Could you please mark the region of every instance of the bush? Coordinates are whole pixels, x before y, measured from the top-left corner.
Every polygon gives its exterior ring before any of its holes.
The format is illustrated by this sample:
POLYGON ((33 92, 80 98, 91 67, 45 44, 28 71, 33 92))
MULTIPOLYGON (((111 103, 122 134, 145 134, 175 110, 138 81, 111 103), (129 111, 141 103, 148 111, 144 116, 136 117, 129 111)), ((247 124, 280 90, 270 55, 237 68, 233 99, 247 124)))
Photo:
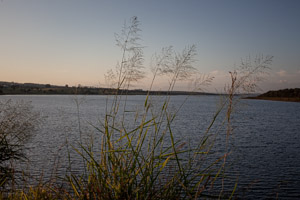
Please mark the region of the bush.
POLYGON ((23 151, 24 144, 32 135, 34 127, 37 122, 38 118, 38 113, 34 112, 30 104, 22 102, 15 102, 15 103, 11 100, 4 101, 3 99, 0 103, 0 187, 5 187, 9 182, 14 180, 15 170, 14 165, 14 161, 18 160, 27 159, 23 151))

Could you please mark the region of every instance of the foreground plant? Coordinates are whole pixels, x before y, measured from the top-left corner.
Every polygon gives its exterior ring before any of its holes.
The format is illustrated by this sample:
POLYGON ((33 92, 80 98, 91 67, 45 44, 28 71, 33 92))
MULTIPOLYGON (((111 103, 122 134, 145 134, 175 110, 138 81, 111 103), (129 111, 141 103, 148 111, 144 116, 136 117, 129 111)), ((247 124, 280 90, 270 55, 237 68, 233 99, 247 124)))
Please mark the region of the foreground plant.
MULTIPOLYGON (((133 114, 137 117, 131 118, 127 115, 133 112, 126 107, 127 95, 119 95, 118 91, 122 88, 128 89, 131 84, 143 77, 142 54, 142 47, 138 44, 139 36, 138 19, 135 17, 131 19, 131 25, 124 27, 122 34, 117 36, 117 41, 122 51, 122 58, 115 71, 110 71, 106 77, 115 83, 117 93, 113 98, 112 103, 105 116, 101 127, 95 126, 96 130, 102 134, 100 152, 93 152, 93 144, 87 147, 83 145, 77 151, 86 161, 87 174, 80 176, 68 175, 66 179, 70 185, 75 198, 82 199, 195 199, 203 197, 217 198, 232 197, 236 185, 232 187, 232 193, 227 194, 222 191, 213 190, 213 186, 219 179, 223 180, 225 160, 229 153, 225 150, 224 154, 212 160, 210 151, 214 143, 213 139, 218 133, 210 131, 222 110, 227 108, 227 123, 223 123, 224 127, 228 123, 228 135, 230 130, 230 121, 233 103, 233 97, 240 87, 246 88, 247 83, 270 62, 266 61, 265 65, 258 64, 251 72, 251 64, 247 65, 249 73, 237 78, 237 72, 231 73, 232 83, 228 91, 228 101, 225 101, 216 113, 208 129, 203 132, 199 129, 199 134, 204 134, 197 146, 191 146, 185 141, 178 141, 174 139, 173 124, 175 117, 181 106, 176 110, 170 109, 170 95, 165 96, 162 104, 153 107, 149 93, 145 98, 143 109, 137 113, 133 114), (209 159, 209 163, 204 161, 209 159)), ((178 81, 189 79, 195 74, 194 59, 196 52, 195 46, 189 46, 180 53, 175 53, 172 47, 164 48, 161 54, 155 56, 152 64, 153 78, 149 92, 157 76, 166 75, 169 79, 169 92, 173 91, 178 81)), ((207 77, 193 81, 201 85, 205 85, 211 81, 213 77, 207 77)))

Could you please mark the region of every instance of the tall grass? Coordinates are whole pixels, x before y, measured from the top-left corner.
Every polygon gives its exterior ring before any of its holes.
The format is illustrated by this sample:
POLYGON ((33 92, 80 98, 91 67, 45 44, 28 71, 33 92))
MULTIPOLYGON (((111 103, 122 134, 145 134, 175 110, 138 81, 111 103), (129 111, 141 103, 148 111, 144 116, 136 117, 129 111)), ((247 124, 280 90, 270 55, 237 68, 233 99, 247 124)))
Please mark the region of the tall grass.
MULTIPOLYGON (((137 17, 133 17, 129 25, 125 24, 120 35, 116 35, 117 44, 121 50, 121 60, 115 69, 108 72, 106 78, 116 89, 116 93, 108 103, 105 115, 100 126, 94 125, 96 133, 101 135, 100 146, 94 150, 98 142, 92 141, 88 146, 80 142, 79 147, 73 146, 74 150, 82 157, 85 171, 81 174, 67 173, 63 179, 63 185, 41 185, 11 194, 10 199, 37 199, 41 198, 54 199, 173 199, 232 198, 236 188, 236 183, 230 189, 222 187, 226 181, 225 172, 226 160, 230 153, 229 148, 224 148, 224 152, 216 157, 212 157, 211 150, 214 146, 215 139, 220 132, 225 130, 227 142, 232 134, 231 117, 236 100, 234 97, 235 93, 255 88, 255 84, 258 80, 252 77, 258 77, 268 66, 273 58, 260 56, 255 61, 254 68, 250 61, 242 65, 240 69, 231 73, 231 84, 226 87, 227 92, 206 130, 199 130, 198 134, 203 134, 197 145, 191 145, 187 140, 177 140, 173 129, 175 120, 179 111, 185 103, 187 98, 175 110, 171 105, 171 95, 164 96, 161 104, 153 105, 152 96, 146 95, 142 109, 137 112, 127 107, 127 95, 120 89, 129 89, 131 85, 144 77, 143 56, 143 47, 139 44, 140 36, 139 22, 137 17), (221 112, 227 112, 221 124, 215 124, 221 117, 221 112), (213 185, 221 183, 221 187, 213 185), (215 129, 214 126, 223 126, 215 129)), ((153 57, 152 66, 153 78, 149 88, 151 90, 155 81, 158 76, 165 76, 169 78, 169 92, 173 91, 179 80, 193 80, 195 90, 212 82, 212 77, 199 75, 194 65, 194 59, 196 55, 196 47, 193 45, 186 48, 180 53, 175 52, 172 47, 163 48, 161 53, 153 57)), ((82 133, 80 127, 80 138, 82 133)))
MULTIPOLYGON (((255 59, 255 66, 248 60, 242 63, 240 69, 230 73, 231 77, 231 84, 226 89, 228 95, 221 104, 208 128, 203 133, 200 129, 198 134, 204 134, 197 146, 191 146, 185 141, 175 140, 173 128, 174 120, 180 108, 184 105, 185 101, 175 110, 170 109, 171 95, 165 95, 162 105, 157 105, 156 110, 152 107, 151 97, 148 93, 145 99, 143 108, 134 120, 128 121, 127 113, 131 113, 126 106, 127 96, 123 94, 119 95, 118 89, 127 89, 135 82, 143 77, 142 64, 143 59, 142 48, 139 44, 139 23, 136 17, 133 17, 129 26, 125 26, 121 35, 117 35, 117 43, 122 51, 121 61, 114 71, 110 71, 107 76, 114 83, 117 89, 110 108, 105 115, 102 127, 95 127, 98 132, 102 134, 100 152, 92 152, 92 146, 87 147, 82 145, 77 151, 86 161, 87 176, 78 176, 68 175, 66 179, 72 188, 74 196, 79 199, 164 199, 197 199, 203 197, 212 197, 223 198, 225 194, 223 190, 215 191, 212 186, 220 179, 224 181, 226 158, 229 154, 228 149, 220 156, 208 164, 202 162, 211 156, 210 151, 214 144, 214 138, 217 133, 210 131, 221 111, 226 110, 226 117, 223 124, 227 128, 226 133, 227 141, 232 131, 231 122, 231 115, 235 101, 234 96, 237 92, 254 90, 259 77, 270 64, 272 57, 266 57, 260 56, 255 59), (122 100, 126 102, 121 104, 122 100)), ((166 75, 169 79, 169 92, 173 91, 178 81, 189 79, 195 74, 194 60, 197 48, 193 45, 186 48, 180 53, 174 52, 172 47, 164 48, 160 54, 155 56, 152 65, 153 77, 149 90, 151 90, 157 76, 166 75)), ((211 77, 193 80, 197 85, 196 90, 200 85, 205 85, 211 81, 211 77)), ((233 195, 236 185, 233 185, 229 198, 233 195)))

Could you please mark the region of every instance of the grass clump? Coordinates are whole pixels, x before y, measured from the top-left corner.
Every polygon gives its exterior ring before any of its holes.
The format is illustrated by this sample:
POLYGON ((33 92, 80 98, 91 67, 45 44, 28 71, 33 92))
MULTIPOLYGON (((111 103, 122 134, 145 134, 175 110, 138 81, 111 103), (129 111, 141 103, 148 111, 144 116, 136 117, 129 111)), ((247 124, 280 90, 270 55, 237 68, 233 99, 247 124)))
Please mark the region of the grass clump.
MULTIPOLYGON (((211 130, 223 109, 227 113, 221 126, 227 127, 226 135, 228 140, 232 131, 230 118, 235 100, 234 95, 241 91, 253 91, 256 87, 256 83, 270 63, 273 57, 257 57, 254 65, 248 60, 242 63, 240 68, 230 73, 232 84, 225 89, 229 93, 221 103, 209 127, 205 131, 199 130, 199 134, 204 134, 196 146, 190 146, 188 142, 175 139, 173 128, 174 119, 186 100, 176 109, 171 109, 171 95, 164 96, 161 105, 152 106, 152 97, 148 94, 145 98, 143 107, 137 114, 126 106, 127 95, 120 95, 118 91, 122 89, 128 89, 135 82, 144 77, 142 61, 143 62, 142 46, 139 45, 139 23, 136 17, 133 17, 129 26, 124 27, 121 35, 116 35, 117 45, 122 49, 122 57, 115 70, 109 71, 106 77, 116 89, 116 93, 113 97, 112 104, 107 109, 102 126, 96 128, 98 132, 102 134, 100 152, 93 152, 93 144, 87 147, 82 145, 77 151, 85 160, 87 172, 79 176, 68 175, 66 179, 70 186, 75 197, 79 199, 198 199, 203 197, 208 198, 231 198, 237 185, 233 185, 229 194, 222 186, 215 190, 213 184, 224 181, 226 157, 230 154, 226 147, 224 153, 216 158, 210 159, 210 151, 213 147, 215 137, 220 133, 211 130), (132 112, 134 117, 128 117, 132 112)), ((168 91, 173 91, 177 82, 183 80, 192 80, 196 90, 212 82, 212 77, 199 75, 194 65, 196 51, 196 47, 193 45, 186 48, 180 53, 175 53, 172 47, 163 48, 161 54, 155 55, 152 64, 153 79, 149 89, 151 91, 153 84, 158 76, 165 76, 169 78, 169 86, 168 91)))

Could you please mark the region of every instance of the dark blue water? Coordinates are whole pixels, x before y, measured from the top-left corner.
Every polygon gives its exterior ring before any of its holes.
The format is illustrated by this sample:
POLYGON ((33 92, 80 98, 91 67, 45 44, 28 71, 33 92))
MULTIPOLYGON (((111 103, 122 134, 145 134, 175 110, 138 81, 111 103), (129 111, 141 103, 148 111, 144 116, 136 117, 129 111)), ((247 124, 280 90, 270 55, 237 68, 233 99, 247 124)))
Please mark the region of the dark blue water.
POLYGON ((249 106, 240 110, 236 116, 236 123, 235 138, 237 163, 236 167, 239 171, 241 180, 239 186, 245 188, 249 187, 250 192, 246 193, 252 197, 260 196, 264 194, 268 197, 275 198, 277 194, 280 199, 294 198, 300 198, 300 104, 291 102, 266 101, 254 100, 244 100, 249 106))
MULTIPOLYGON (((230 174, 234 175, 233 179, 228 181, 232 186, 238 179, 237 197, 244 199, 263 199, 267 198, 292 199, 300 199, 300 103, 253 100, 242 100, 235 108, 232 117, 232 133, 229 138, 230 157, 229 158, 230 164, 227 170, 230 174)), ((84 130, 82 137, 83 142, 89 143, 89 136, 95 132, 89 124, 96 124, 102 120, 107 108, 111 106, 106 96, 0 96, 0 99, 7 99, 31 101, 34 109, 40 112, 43 120, 38 132, 27 145, 30 162, 22 165, 22 170, 28 170, 33 176, 50 178, 56 174, 63 174, 69 167, 66 149, 70 149, 71 157, 73 153, 70 145, 79 141, 80 130, 84 130), (80 127, 78 121, 80 119, 80 127)), ((220 97, 214 96, 191 96, 179 111, 173 125, 175 139, 185 140, 195 144, 201 139, 218 108, 220 97)), ((217 152, 224 150, 226 137, 225 130, 222 124, 224 117, 221 113, 211 131, 218 132, 218 137, 213 151, 217 152)), ((127 111, 143 110, 145 96, 128 96, 127 111)), ((187 96, 172 96, 170 108, 174 114, 187 96)), ((165 97, 154 97, 152 101, 154 110, 156 105, 160 105, 165 97)), ((78 165, 77 171, 81 170, 81 160, 73 159, 72 166, 78 165)))

